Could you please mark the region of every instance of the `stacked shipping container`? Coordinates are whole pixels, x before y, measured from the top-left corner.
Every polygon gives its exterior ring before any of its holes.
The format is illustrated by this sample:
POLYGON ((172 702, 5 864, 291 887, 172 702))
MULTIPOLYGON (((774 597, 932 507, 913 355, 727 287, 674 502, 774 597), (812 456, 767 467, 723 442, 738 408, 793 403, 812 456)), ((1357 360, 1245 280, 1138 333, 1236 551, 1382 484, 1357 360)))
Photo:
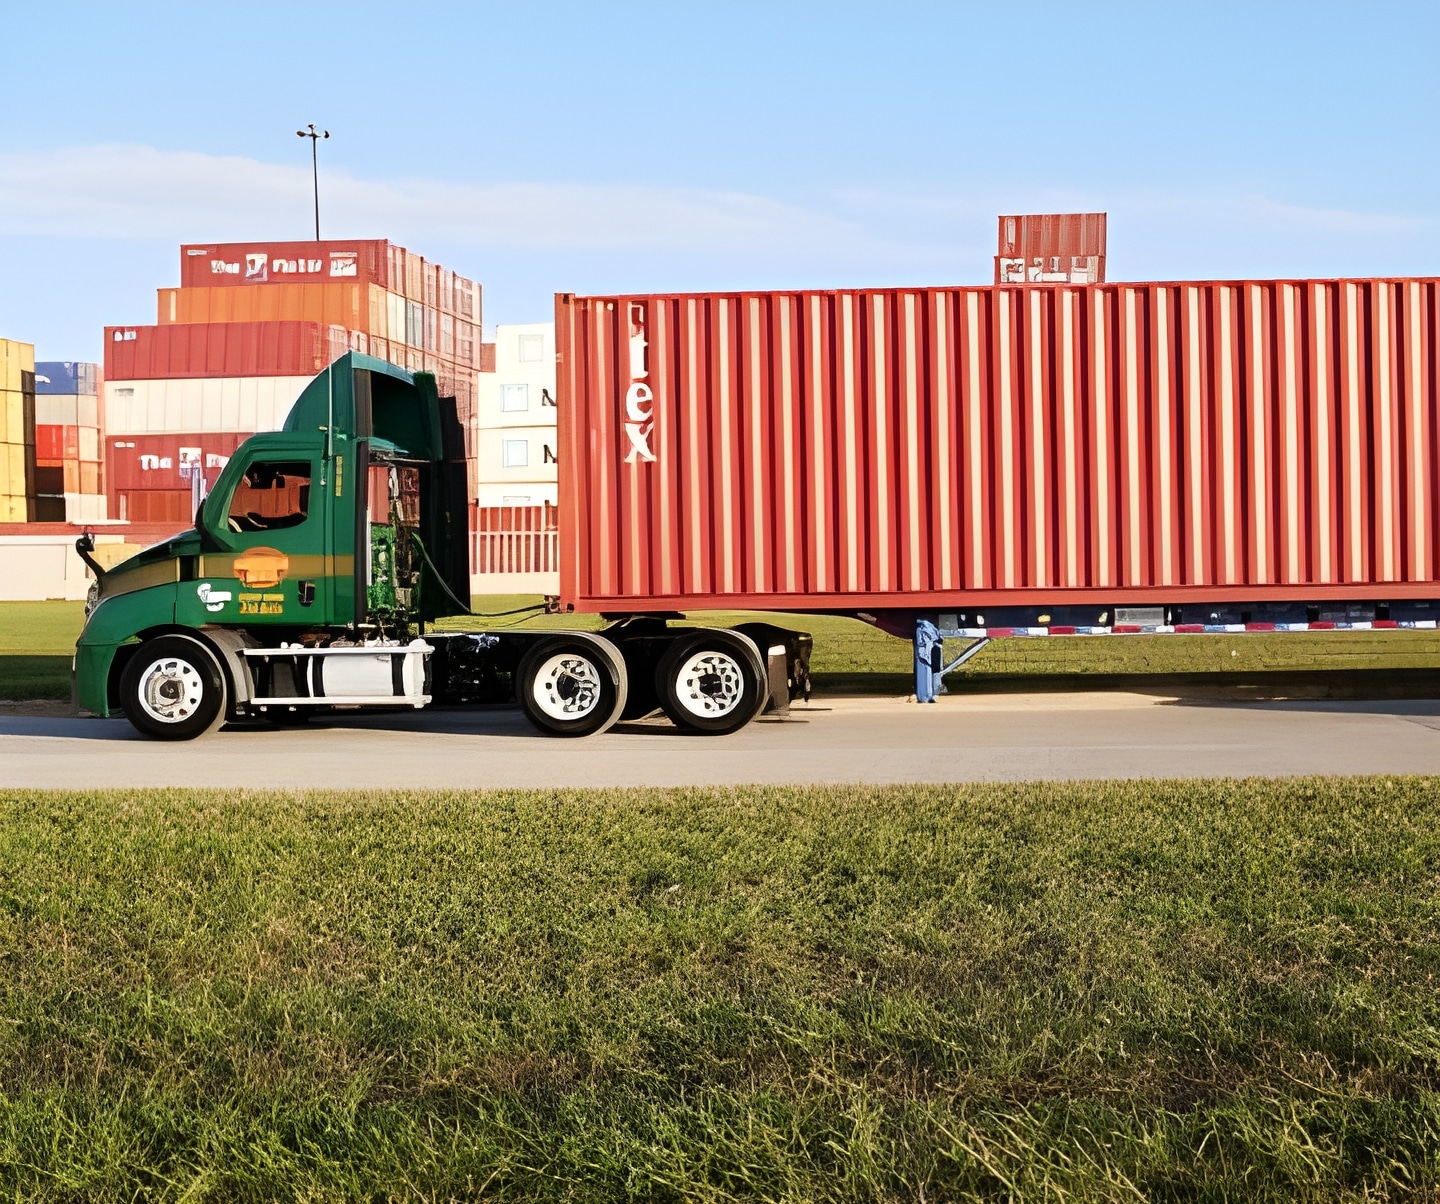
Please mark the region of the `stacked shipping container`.
POLYGON ((33 345, 0 338, 0 522, 31 522, 35 516, 35 366, 33 345))
POLYGON ((98 365, 63 361, 36 363, 36 422, 35 517, 36 521, 83 523, 102 521, 108 516, 103 483, 103 425, 99 394, 98 365))
POLYGON ((998 253, 995 260, 995 283, 1056 283, 1091 284, 1105 282, 1107 219, 1106 213, 1054 214, 1000 216, 999 222, 998 253))
POLYGON ((229 450, 216 450, 214 436, 243 435, 279 427, 305 383, 347 349, 371 355, 410 370, 433 372, 443 393, 456 396, 471 458, 472 498, 477 484, 474 456, 480 361, 480 289, 475 283, 385 240, 186 245, 181 248, 180 287, 159 289, 157 325, 106 328, 105 392, 112 457, 112 514, 129 519, 143 513, 189 513, 191 478, 197 470, 210 481, 229 450), (163 446, 146 443, 141 436, 168 435, 163 446))

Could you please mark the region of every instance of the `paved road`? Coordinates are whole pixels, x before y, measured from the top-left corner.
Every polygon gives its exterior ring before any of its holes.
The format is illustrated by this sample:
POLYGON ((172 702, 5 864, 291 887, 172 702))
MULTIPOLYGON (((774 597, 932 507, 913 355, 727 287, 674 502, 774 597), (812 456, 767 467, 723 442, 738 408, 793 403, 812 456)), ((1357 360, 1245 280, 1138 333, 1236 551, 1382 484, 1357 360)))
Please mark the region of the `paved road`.
POLYGON ((1123 694, 950 697, 931 707, 886 700, 845 699, 797 713, 790 722, 763 720, 730 738, 683 737, 659 722, 633 724, 590 740, 566 741, 538 737, 515 710, 412 712, 328 719, 299 730, 237 725, 190 744, 164 744, 141 740, 123 720, 0 715, 0 787, 202 786, 207 787, 475 788, 766 783, 915 782, 1182 776, 1408 773, 1440 773, 1440 701, 1223 703, 1123 694))

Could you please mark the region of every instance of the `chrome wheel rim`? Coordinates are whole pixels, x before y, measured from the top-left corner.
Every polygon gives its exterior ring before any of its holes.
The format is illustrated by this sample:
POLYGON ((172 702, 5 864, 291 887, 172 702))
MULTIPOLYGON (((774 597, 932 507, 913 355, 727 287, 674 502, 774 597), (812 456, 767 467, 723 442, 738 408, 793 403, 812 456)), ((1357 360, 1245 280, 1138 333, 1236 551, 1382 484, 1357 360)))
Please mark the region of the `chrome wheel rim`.
POLYGON ((177 724, 192 718, 197 712, 205 697, 205 682, 196 667, 181 657, 168 657, 153 661, 140 676, 139 702, 144 713, 158 723, 177 724))
POLYGON ((589 716, 600 704, 602 683, 597 666, 586 657, 573 653, 560 653, 549 658, 539 667, 532 685, 532 699, 539 710, 550 718, 563 721, 576 721, 589 716))
POLYGON ((724 652, 708 650, 691 655, 681 666, 676 677, 675 692, 678 703, 687 713, 698 718, 714 719, 729 715, 740 705, 744 692, 744 677, 739 661, 724 652))

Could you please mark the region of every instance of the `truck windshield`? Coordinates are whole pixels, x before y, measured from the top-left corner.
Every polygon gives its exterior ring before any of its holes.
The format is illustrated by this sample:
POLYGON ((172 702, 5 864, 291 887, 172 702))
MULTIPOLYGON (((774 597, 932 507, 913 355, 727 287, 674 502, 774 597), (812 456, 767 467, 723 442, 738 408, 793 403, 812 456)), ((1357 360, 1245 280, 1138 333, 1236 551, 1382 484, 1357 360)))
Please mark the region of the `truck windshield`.
POLYGON ((240 532, 272 530, 298 526, 307 517, 311 479, 311 465, 305 461, 263 461, 250 465, 232 495, 228 518, 230 530, 240 532))

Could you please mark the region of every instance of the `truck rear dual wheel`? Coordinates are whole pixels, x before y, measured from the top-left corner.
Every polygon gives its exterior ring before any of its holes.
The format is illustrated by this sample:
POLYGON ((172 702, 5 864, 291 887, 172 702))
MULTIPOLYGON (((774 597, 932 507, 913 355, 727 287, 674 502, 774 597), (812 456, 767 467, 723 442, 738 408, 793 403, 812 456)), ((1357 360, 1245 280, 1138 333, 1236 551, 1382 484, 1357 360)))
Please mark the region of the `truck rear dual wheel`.
POLYGON ((623 658, 613 644, 600 637, 579 638, 569 635, 546 638, 536 643, 519 662, 516 679, 516 692, 523 711, 535 726, 550 734, 571 737, 587 736, 606 730, 618 720, 625 706, 627 681, 623 658))
POLYGON ((129 721, 142 735, 165 740, 191 740, 220 726, 225 716, 227 688, 225 675, 217 657, 204 643, 184 635, 167 635, 145 641, 135 651, 122 672, 120 684, 121 708, 129 721))
POLYGON ((760 654, 752 640, 736 631, 704 630, 676 639, 662 657, 656 671, 656 688, 662 709, 677 727, 696 734, 725 735, 743 728, 759 713, 767 698, 766 676, 760 654))

